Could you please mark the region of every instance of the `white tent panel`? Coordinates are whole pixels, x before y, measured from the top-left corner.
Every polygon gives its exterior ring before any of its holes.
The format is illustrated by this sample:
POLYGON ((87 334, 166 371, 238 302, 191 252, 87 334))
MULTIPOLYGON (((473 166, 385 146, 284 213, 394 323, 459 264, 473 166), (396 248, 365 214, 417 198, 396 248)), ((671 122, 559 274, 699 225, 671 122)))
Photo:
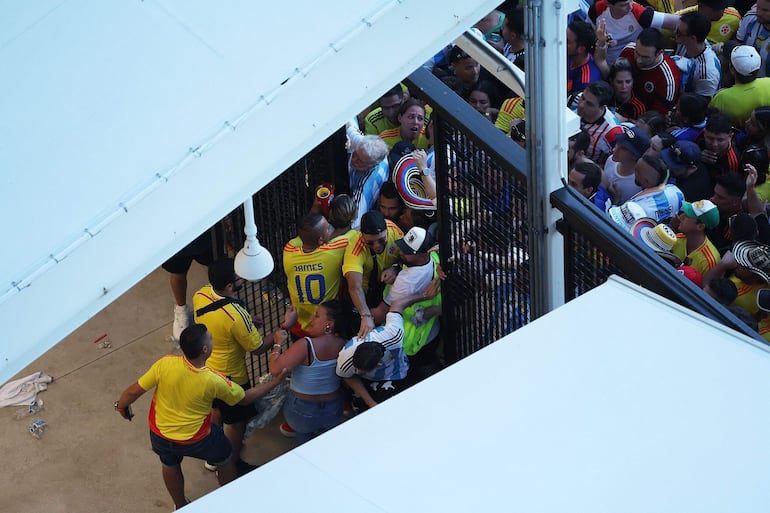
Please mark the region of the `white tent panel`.
POLYGON ((190 512, 241 506, 255 500, 265 509, 335 511, 374 511, 392 513, 407 511, 516 511, 549 513, 673 511, 699 513, 767 511, 770 507, 770 491, 764 482, 770 454, 770 426, 770 354, 767 347, 621 280, 612 280, 403 393, 188 506, 190 512))
POLYGON ((341 0, 332 4, 304 1, 287 4, 245 1, 217 3, 178 0, 133 2, 72 0, 56 2, 0 2, 0 65, 6 78, 0 84, 3 108, 0 120, 0 203, 6 229, 5 249, 0 256, 0 322, 10 343, 0 347, 0 380, 1 384, 281 172, 496 5, 494 1, 341 0))

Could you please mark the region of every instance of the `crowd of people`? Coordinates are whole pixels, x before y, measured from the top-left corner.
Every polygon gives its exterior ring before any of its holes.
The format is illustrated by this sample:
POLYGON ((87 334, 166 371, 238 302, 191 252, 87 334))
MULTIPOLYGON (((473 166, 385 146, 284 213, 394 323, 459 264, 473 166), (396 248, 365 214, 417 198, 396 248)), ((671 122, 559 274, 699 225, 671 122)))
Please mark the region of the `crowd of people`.
MULTIPOLYGON (((436 190, 431 107, 399 83, 347 124, 348 180, 330 202, 328 186, 296 224, 296 235, 283 248, 283 267, 291 303, 270 344, 264 342, 259 325, 237 298, 244 281, 235 273, 232 259, 209 261, 203 236, 166 263, 176 301, 174 331, 184 355, 163 357, 114 403, 117 411, 130 421, 130 404, 155 387, 149 418, 153 450, 161 457, 164 481, 177 507, 187 504, 179 463, 184 455, 203 459, 223 483, 252 468, 239 458, 246 422, 257 413, 252 404, 290 374, 291 379, 281 432, 302 443, 340 423, 344 415, 371 408, 441 368, 441 271, 436 242, 436 190), (246 352, 266 352, 273 381, 251 384, 245 365, 246 352), (209 284, 194 294, 191 309, 186 303, 186 274, 194 258, 209 268, 209 284)), ((568 106, 580 116, 581 131, 570 139, 566 182, 663 259, 770 340, 770 226, 767 215, 770 120, 770 81, 767 62, 770 28, 770 0, 730 7, 725 0, 699 0, 695 6, 675 1, 598 0, 571 14, 566 34, 568 106)), ((458 46, 448 45, 424 65, 487 120, 523 146, 525 103, 458 46)), ((524 13, 515 2, 506 2, 474 26, 513 65, 524 68, 524 13)), ((483 225, 500 222, 504 210, 492 206, 483 225)), ((527 309, 526 299, 517 301, 516 309, 527 309)), ((451 208, 459 216, 463 206, 459 202, 451 208)))
POLYGON ((755 5, 729 6, 727 0, 699 0, 696 5, 600 0, 583 12, 574 13, 567 29, 569 95, 581 122, 581 132, 571 139, 568 183, 625 229, 749 325, 770 341, 770 322, 758 298, 760 290, 770 287, 770 243, 766 210, 770 112, 770 80, 767 76, 767 37, 770 33, 770 1, 758 0, 755 5))

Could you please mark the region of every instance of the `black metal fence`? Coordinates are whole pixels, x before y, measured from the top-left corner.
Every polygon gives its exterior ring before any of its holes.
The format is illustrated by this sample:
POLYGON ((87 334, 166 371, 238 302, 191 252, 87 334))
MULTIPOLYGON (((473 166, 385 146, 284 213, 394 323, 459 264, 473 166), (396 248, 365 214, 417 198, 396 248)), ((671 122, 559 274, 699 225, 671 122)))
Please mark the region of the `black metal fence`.
MULTIPOLYGON (((442 287, 443 300, 442 333, 445 360, 452 363, 516 330, 530 321, 529 303, 530 283, 528 271, 527 181, 525 151, 422 68, 405 80, 413 93, 433 106, 434 142, 437 179, 440 256, 447 277, 442 287)), ((570 300, 601 284, 614 273, 737 330, 758 338, 747 326, 631 238, 574 191, 565 187, 551 195, 551 203, 565 214, 559 228, 565 238, 565 297, 570 300)), ((288 296, 282 264, 282 246, 296 234, 295 222, 312 204, 314 187, 323 182, 335 183, 339 192, 347 191, 347 169, 343 130, 333 135, 253 196, 259 240, 275 258, 276 268, 269 278, 244 288, 243 298, 249 307, 264 323, 263 332, 267 337, 280 325, 288 296)), ((223 253, 233 256, 243 244, 243 213, 240 207, 219 223, 224 236, 223 253)), ((251 356, 252 380, 267 371, 266 360, 251 356)))
POLYGON ((630 236, 609 220, 607 215, 598 210, 575 191, 566 187, 551 194, 551 204, 565 214, 559 228, 565 239, 565 298, 569 300, 603 283, 611 273, 621 276, 679 304, 740 332, 762 341, 759 335, 691 282, 684 278, 672 267, 652 252, 643 247, 630 236))
MULTIPOLYGON (((289 298, 283 267, 282 254, 284 245, 296 235, 296 220, 308 212, 313 200, 315 186, 325 182, 335 183, 336 175, 346 172, 344 131, 332 135, 253 196, 254 212, 258 232, 257 239, 274 257, 275 268, 271 275, 257 283, 249 283, 241 290, 241 298, 246 304, 250 312, 263 323, 261 331, 265 337, 270 337, 283 321, 283 315, 289 298)), ((222 219, 214 230, 224 236, 218 246, 220 256, 234 256, 244 243, 244 216, 242 205, 222 219)), ((250 354, 247 362, 250 370, 252 382, 267 371, 267 359, 250 354)))
POLYGON ((529 322, 529 300, 527 218, 527 195, 524 150, 515 144, 499 130, 425 70, 420 69, 409 77, 408 82, 413 95, 420 96, 432 106, 439 216, 440 255, 447 277, 442 287, 443 301, 442 336, 446 361, 453 362, 502 337, 529 322))

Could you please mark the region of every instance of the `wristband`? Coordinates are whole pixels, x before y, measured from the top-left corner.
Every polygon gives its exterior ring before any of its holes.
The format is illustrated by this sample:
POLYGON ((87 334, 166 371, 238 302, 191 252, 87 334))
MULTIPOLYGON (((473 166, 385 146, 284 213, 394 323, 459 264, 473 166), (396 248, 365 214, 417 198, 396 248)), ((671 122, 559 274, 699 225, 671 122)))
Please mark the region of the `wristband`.
POLYGON ((370 312, 369 314, 361 314, 361 317, 364 317, 373 318, 373 316, 370 312))

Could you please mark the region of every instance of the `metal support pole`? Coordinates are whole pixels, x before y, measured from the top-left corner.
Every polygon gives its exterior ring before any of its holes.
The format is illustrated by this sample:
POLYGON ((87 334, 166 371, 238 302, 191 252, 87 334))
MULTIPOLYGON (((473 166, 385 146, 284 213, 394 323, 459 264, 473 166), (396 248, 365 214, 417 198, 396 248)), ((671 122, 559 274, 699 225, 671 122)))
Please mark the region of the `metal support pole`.
POLYGON ((528 169, 528 203, 530 278, 530 306, 532 319, 539 317, 564 303, 564 242, 554 224, 562 216, 547 202, 551 192, 563 186, 562 176, 566 176, 567 125, 566 102, 566 53, 564 43, 566 35, 566 17, 568 12, 560 1, 529 0, 525 5, 525 31, 527 35, 525 100, 527 123, 526 130, 528 169))

